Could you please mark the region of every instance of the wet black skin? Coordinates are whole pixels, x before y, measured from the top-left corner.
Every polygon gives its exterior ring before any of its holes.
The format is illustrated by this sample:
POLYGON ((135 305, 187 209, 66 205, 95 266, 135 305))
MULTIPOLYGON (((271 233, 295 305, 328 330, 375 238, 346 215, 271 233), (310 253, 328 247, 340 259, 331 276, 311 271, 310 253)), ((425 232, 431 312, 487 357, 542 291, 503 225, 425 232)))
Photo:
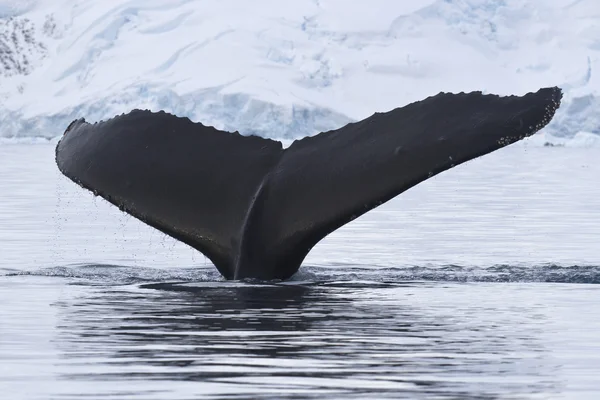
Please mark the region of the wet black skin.
POLYGON ((135 110, 106 121, 90 124, 81 119, 71 123, 56 148, 56 161, 61 172, 75 182, 149 225, 189 245, 206 255, 225 278, 287 279, 297 271, 311 248, 331 232, 428 178, 462 163, 504 147, 533 134, 549 123, 560 104, 562 95, 560 88, 547 88, 522 96, 501 97, 478 92, 454 94, 442 93, 385 113, 379 113, 341 128, 296 141, 286 150, 278 141, 223 131, 166 113, 135 110))

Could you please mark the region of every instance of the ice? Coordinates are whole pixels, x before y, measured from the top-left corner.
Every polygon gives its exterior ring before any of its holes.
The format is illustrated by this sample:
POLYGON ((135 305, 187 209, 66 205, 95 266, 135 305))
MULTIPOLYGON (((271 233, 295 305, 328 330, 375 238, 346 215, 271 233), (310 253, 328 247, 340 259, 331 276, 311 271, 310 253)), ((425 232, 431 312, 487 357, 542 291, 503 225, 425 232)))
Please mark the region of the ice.
POLYGON ((162 109, 223 129, 289 140, 335 128, 378 111, 386 111, 443 91, 455 92, 477 90, 501 94, 520 94, 557 84, 565 89, 564 101, 553 122, 542 132, 553 140, 600 133, 599 80, 596 73, 600 59, 600 8, 596 0, 533 0, 514 2, 491 0, 421 0, 409 2, 378 0, 350 6, 342 0, 299 0, 292 3, 272 0, 245 2, 230 0, 166 0, 58 1, 43 0, 24 2, 0 1, 0 13, 33 28, 35 42, 44 46, 22 47, 31 63, 24 74, 0 74, 0 137, 44 136, 57 137, 74 118, 84 117, 92 123, 137 108, 162 109))

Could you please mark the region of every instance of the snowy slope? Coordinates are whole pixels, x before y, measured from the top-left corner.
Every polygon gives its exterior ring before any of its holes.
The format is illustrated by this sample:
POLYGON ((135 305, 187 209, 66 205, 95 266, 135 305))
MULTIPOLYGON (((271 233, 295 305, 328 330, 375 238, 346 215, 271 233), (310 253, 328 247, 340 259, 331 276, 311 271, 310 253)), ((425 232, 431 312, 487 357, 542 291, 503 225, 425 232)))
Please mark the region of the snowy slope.
POLYGON ((70 121, 81 116, 90 121, 108 118, 135 108, 163 109, 224 129, 265 136, 294 138, 341 126, 348 121, 364 118, 376 111, 386 111, 439 92, 480 90, 502 94, 522 94, 543 86, 558 85, 565 89, 564 104, 545 135, 572 136, 579 132, 600 134, 600 79, 595 72, 600 68, 600 1, 594 0, 377 0, 351 3, 345 0, 30 0, 0 1, 0 71, 0 136, 59 136, 70 121))

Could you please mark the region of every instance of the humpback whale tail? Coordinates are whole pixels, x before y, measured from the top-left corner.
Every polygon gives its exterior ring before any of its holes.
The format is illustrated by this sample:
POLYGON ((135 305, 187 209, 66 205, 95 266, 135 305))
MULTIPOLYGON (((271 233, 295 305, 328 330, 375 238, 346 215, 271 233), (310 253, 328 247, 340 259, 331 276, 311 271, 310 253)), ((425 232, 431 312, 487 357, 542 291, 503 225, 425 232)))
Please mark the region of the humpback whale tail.
POLYGON ((560 88, 546 88, 523 96, 484 95, 480 92, 454 94, 442 93, 385 113, 379 113, 341 128, 296 141, 286 150, 278 141, 223 131, 165 113, 136 110, 96 124, 89 124, 82 119, 72 122, 56 147, 56 161, 61 172, 74 181, 144 222, 204 253, 226 279, 254 278, 265 279, 286 279, 295 273, 312 247, 331 232, 430 177, 464 162, 496 150, 533 134, 550 121, 559 105, 562 96, 560 88))

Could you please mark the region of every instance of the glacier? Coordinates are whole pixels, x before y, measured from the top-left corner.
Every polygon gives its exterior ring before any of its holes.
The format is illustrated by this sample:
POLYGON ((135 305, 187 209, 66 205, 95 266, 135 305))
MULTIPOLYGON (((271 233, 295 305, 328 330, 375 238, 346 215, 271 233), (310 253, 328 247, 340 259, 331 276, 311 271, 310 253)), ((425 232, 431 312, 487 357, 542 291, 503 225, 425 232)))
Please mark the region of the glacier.
POLYGON ((137 108, 168 111, 225 130, 289 140, 340 127, 345 123, 410 103, 442 91, 456 92, 477 90, 505 95, 522 94, 546 86, 561 86, 565 93, 562 105, 552 123, 530 141, 534 143, 565 145, 572 142, 583 146, 600 142, 600 80, 596 74, 600 61, 600 3, 596 0, 415 0, 408 2, 385 0, 349 3, 343 0, 257 0, 251 1, 229 0, 0 0, 0 138, 58 138, 71 120, 82 117, 93 123, 137 108))

